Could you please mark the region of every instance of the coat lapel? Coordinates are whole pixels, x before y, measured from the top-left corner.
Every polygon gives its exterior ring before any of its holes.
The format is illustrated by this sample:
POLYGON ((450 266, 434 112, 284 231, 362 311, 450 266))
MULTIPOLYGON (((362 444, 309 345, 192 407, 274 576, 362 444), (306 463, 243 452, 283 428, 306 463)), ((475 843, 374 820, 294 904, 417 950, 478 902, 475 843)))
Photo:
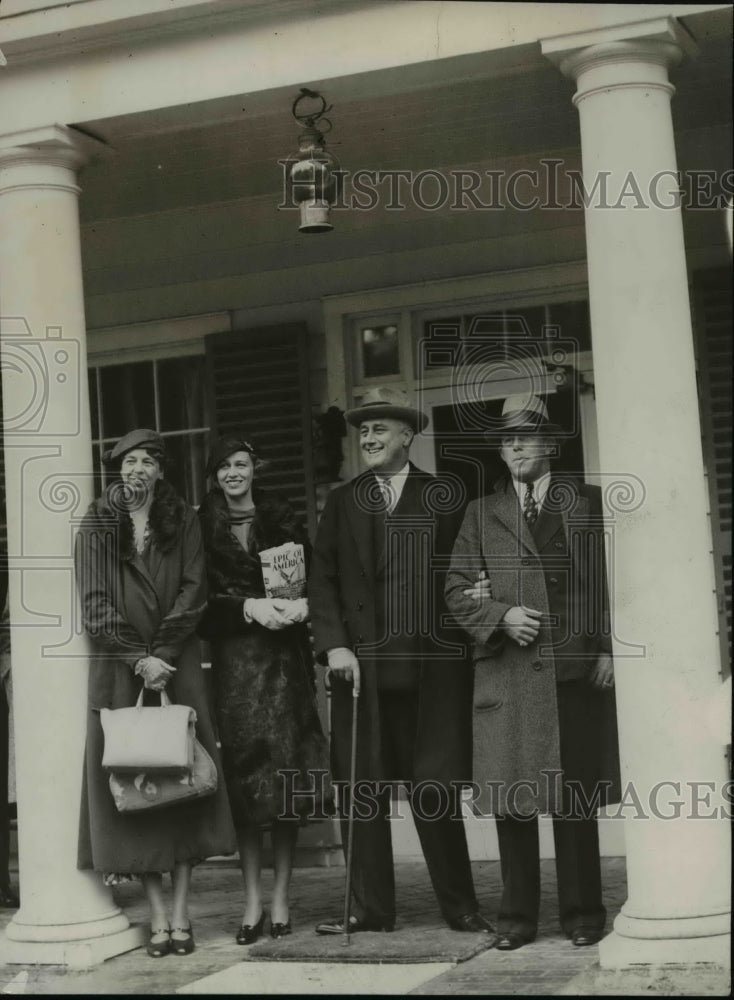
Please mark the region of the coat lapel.
POLYGON ((537 521, 532 531, 535 543, 538 551, 541 553, 548 544, 559 532, 563 531, 566 526, 560 516, 554 512, 550 512, 543 506, 537 521))
POLYGON ((152 545, 147 556, 147 562, 140 553, 136 552, 130 561, 130 564, 141 578, 144 585, 154 591, 155 589, 155 579, 162 559, 162 555, 156 546, 152 545))
MULTIPOLYGON (((410 470, 406 478, 405 483, 398 502, 392 514, 402 520, 413 515, 423 513, 422 494, 424 479, 417 468, 410 462, 410 470)), ((384 568, 387 560, 388 541, 387 528, 385 534, 385 543, 381 547, 377 560, 377 573, 381 572, 384 568)))
POLYGON ((375 562, 373 549, 372 526, 373 515, 366 508, 365 504, 361 503, 358 498, 361 492, 368 488, 368 477, 372 477, 370 472, 353 480, 351 492, 347 496, 345 507, 352 535, 363 567, 370 577, 375 577, 375 562))
MULTIPOLYGON (((508 476, 506 483, 497 490, 497 500, 494 510, 496 517, 517 537, 520 542, 528 551, 537 554, 537 547, 533 536, 524 519, 517 495, 511 480, 508 476)), ((489 522, 485 522, 485 530, 489 531, 490 527, 489 522)))

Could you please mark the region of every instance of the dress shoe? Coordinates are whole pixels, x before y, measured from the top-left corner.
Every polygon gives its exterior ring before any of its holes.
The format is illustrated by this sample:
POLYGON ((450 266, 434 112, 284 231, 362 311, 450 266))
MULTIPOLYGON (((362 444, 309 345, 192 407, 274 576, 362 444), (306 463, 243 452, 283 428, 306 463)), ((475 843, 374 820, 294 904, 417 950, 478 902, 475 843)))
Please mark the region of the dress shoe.
POLYGON ((195 945, 192 927, 190 923, 188 928, 172 928, 171 935, 176 934, 180 936, 176 937, 171 936, 170 942, 171 952, 176 955, 186 955, 192 953, 195 949, 195 945))
POLYGON ((275 939, 290 935, 292 932, 292 928, 290 919, 284 923, 280 922, 271 923, 270 932, 271 937, 275 939))
POLYGON ((571 932, 571 938, 573 945, 581 947, 595 945, 601 940, 602 932, 595 929, 583 928, 577 928, 571 932))
POLYGON ((242 945, 250 945, 259 939, 263 934, 265 919, 265 911, 263 910, 259 919, 256 924, 252 925, 243 924, 238 931, 236 937, 237 944, 242 945))
POLYGON ((508 951, 515 950, 531 942, 534 939, 529 939, 519 933, 511 932, 500 932, 497 939, 496 946, 497 950, 508 951))
POLYGON ((20 904, 19 898, 13 891, 9 885, 0 885, 0 908, 19 908, 20 904))
POLYGON ((494 934, 495 932, 493 927, 487 919, 479 912, 465 914, 457 918, 448 920, 448 926, 453 930, 464 932, 494 934))
MULTIPOLYGON (((385 924, 376 920, 367 917, 361 918, 354 916, 350 916, 349 921, 349 934, 368 931, 381 932, 392 932, 394 928, 394 924, 385 924)), ((336 918, 333 920, 324 922, 317 925, 315 929, 317 934, 322 935, 339 935, 345 933, 343 918, 336 918)))
POLYGON ((171 950, 170 931, 169 927, 154 929, 151 927, 148 940, 146 947, 147 954, 151 957, 156 958, 160 958, 169 954, 171 950), (156 941, 152 940, 155 938, 159 939, 156 941))

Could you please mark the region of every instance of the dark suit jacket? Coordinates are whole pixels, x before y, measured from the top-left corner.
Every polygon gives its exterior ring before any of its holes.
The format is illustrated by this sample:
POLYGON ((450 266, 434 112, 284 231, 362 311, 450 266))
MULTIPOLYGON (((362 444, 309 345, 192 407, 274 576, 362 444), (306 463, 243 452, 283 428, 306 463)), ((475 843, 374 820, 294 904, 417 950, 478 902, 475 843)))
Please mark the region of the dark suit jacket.
MULTIPOLYGON (((546 504, 555 486, 560 525, 536 538, 526 524, 511 480, 498 486, 497 492, 470 503, 455 543, 446 584, 447 606, 472 640, 474 667, 474 778, 486 793, 479 803, 500 813, 560 810, 559 787, 552 774, 562 772, 556 696, 556 649, 560 636, 551 626, 549 578, 566 574, 567 618, 575 621, 577 633, 563 650, 590 666, 600 653, 611 651, 603 553, 603 527, 599 488, 553 477, 546 504), (508 609, 522 604, 544 613, 539 635, 531 645, 522 647, 507 639, 500 622, 508 609), (479 569, 487 571, 492 597, 478 602, 462 593, 477 580, 479 569), (550 572, 547 559, 559 539, 558 530, 565 534, 565 563, 550 572), (487 782, 500 782, 493 799, 487 791, 487 782), (506 793, 515 785, 514 809, 506 801, 506 793)), ((604 730, 591 735, 586 763, 595 759, 599 766, 583 767, 585 792, 591 795, 598 780, 611 782, 601 800, 614 801, 619 782, 614 694, 613 690, 597 695, 604 700, 604 730)))
MULTIPOLYGON (((417 616, 412 632, 418 632, 416 651, 420 661, 418 734, 413 769, 416 780, 435 780, 445 783, 467 779, 470 771, 471 671, 461 645, 447 639, 438 625, 443 611, 441 552, 448 553, 460 511, 438 515, 442 486, 440 480, 412 466, 393 517, 426 546, 417 545, 397 570, 392 565, 390 574, 402 597, 402 607, 413 609, 417 616)), ((386 593, 379 580, 391 555, 375 533, 375 476, 367 472, 330 493, 317 533, 309 582, 310 611, 317 658, 324 664, 329 648, 344 647, 354 650, 360 661, 362 682, 359 710, 357 766, 359 779, 379 780, 385 777, 381 752, 378 675, 385 615, 378 606, 379 595, 386 593)), ((351 685, 334 679, 332 697, 332 765, 338 779, 349 776, 352 701, 351 685)))

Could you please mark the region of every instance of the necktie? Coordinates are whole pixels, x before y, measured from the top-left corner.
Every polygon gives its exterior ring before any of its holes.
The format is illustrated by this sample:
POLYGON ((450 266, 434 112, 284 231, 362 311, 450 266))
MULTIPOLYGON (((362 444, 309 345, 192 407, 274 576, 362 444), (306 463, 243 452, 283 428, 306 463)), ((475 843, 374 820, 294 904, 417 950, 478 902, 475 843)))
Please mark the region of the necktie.
POLYGON ((385 512, 389 515, 392 511, 395 505, 395 493, 389 481, 390 480, 378 478, 378 483, 385 507, 385 512))
POLYGON ((523 505, 523 512, 526 523, 531 527, 534 525, 538 517, 538 506, 533 491, 533 482, 527 482, 526 487, 523 505))

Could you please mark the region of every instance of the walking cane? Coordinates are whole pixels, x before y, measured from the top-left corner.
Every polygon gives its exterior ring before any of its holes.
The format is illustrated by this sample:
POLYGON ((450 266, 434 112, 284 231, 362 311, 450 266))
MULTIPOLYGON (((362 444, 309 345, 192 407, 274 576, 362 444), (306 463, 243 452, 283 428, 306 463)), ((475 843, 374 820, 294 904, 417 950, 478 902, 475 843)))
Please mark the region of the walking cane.
POLYGON ((347 825, 346 879, 345 886, 344 912, 343 916, 345 939, 342 943, 346 946, 350 944, 350 906, 353 845, 354 809, 354 788, 356 781, 357 722, 358 716, 358 709, 359 689, 353 685, 351 753, 350 770, 350 788, 348 808, 347 825))

